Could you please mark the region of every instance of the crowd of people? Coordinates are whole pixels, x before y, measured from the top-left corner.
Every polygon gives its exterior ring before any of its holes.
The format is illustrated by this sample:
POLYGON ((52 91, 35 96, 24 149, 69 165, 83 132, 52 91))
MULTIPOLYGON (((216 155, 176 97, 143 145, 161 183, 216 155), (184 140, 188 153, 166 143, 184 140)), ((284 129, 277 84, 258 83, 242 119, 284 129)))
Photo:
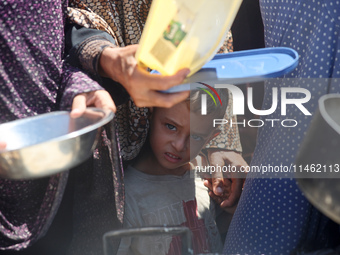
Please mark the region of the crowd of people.
MULTIPOLYGON (((114 0, 37 0, 17 1, 2 0, 0 6, 0 123, 58 110, 70 110, 73 118, 79 117, 89 105, 109 109, 116 113, 114 121, 105 126, 91 158, 75 168, 46 178, 23 180, 0 179, 0 254, 103 254, 102 237, 106 232, 125 227, 171 224, 186 226, 193 231, 194 254, 213 252, 228 254, 278 254, 335 253, 340 240, 339 226, 315 209, 303 195, 292 176, 273 176, 262 178, 249 173, 245 181, 241 178, 214 176, 204 181, 188 178, 189 163, 197 154, 211 165, 226 164, 239 167, 247 164, 242 157, 242 149, 237 125, 221 126, 202 135, 201 131, 191 132, 189 122, 197 117, 187 102, 195 102, 195 93, 184 92, 167 94, 158 92, 182 83, 191 70, 183 69, 171 76, 155 75, 137 65, 135 54, 152 1, 114 0), (197 150, 190 156, 189 143, 197 144, 197 150), (116 127, 116 133, 112 133, 111 125, 116 127)), ((308 89, 313 96, 306 106, 312 113, 316 110, 318 97, 328 93, 340 93, 340 85, 329 78, 339 78, 340 74, 340 2, 336 0, 260 0, 257 6, 261 10, 264 33, 266 47, 291 47, 299 53, 299 63, 296 69, 284 77, 290 79, 270 80, 266 83, 263 98, 263 110, 271 107, 271 87, 298 86, 308 89), (311 81, 317 77, 320 82, 311 81)), ((251 165, 268 165, 293 164, 300 144, 312 118, 292 108, 287 110, 287 117, 301 120, 298 128, 290 128, 265 126, 260 128, 251 165)), ((122 254, 178 254, 178 238, 167 239, 130 239, 115 243, 115 251, 122 254)), ((232 98, 228 94, 220 117, 232 118, 232 98)), ((232 51, 232 38, 230 32, 219 52, 232 51)), ((281 111, 276 111, 267 118, 281 119, 281 111)), ((6 144, 0 140, 0 149, 6 149, 6 144)), ((245 1, 243 5, 254 5, 254 1, 245 1)))

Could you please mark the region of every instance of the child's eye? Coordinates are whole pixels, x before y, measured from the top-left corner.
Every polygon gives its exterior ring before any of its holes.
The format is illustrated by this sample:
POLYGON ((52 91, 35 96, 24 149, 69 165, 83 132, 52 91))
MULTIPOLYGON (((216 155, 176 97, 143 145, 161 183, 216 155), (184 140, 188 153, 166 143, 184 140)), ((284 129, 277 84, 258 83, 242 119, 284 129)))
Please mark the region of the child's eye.
POLYGON ((167 123, 166 125, 165 123, 166 127, 170 130, 175 131, 177 130, 175 126, 167 123))
POLYGON ((200 136, 193 134, 192 133, 191 138, 196 141, 201 141, 203 138, 200 136))

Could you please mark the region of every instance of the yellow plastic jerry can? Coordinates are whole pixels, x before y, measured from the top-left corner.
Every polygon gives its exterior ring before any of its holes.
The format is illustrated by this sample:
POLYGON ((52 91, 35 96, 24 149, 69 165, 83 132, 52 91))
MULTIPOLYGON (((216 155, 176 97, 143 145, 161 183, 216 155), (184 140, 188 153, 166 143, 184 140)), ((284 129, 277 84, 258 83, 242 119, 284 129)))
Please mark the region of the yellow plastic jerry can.
POLYGON ((240 6, 242 0, 153 0, 149 14, 142 35, 139 48, 137 52, 136 57, 139 65, 148 67, 156 70, 165 75, 170 75, 174 74, 179 70, 186 67, 191 69, 189 76, 197 71, 208 61, 213 57, 221 46, 230 28, 240 6))

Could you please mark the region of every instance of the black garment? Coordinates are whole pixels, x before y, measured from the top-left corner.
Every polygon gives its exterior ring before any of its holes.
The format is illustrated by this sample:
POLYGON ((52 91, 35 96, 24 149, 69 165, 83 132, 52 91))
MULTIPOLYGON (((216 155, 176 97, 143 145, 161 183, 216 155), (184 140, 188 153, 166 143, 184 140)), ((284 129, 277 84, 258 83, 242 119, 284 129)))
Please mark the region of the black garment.
MULTIPOLYGON (((99 30, 82 27, 78 25, 72 24, 68 24, 66 27, 66 47, 65 51, 67 55, 65 60, 72 65, 81 69, 83 69, 80 62, 79 57, 79 52, 82 48, 84 44, 92 40, 105 40, 115 45, 114 39, 108 33, 99 30)), ((104 88, 109 92, 113 100, 117 106, 124 103, 129 99, 129 95, 123 86, 119 83, 112 80, 112 79, 101 77, 99 75, 89 74, 90 77, 95 80, 104 88)))
POLYGON ((60 255, 65 254, 68 248, 71 241, 72 235, 72 215, 73 209, 72 205, 73 201, 74 183, 74 174, 71 170, 68 179, 68 180, 60 206, 52 223, 50 227, 45 236, 40 239, 35 243, 31 246, 23 250, 19 251, 8 250, 6 251, 0 251, 0 255, 60 255))
POLYGON ((259 5, 259 0, 243 0, 238 13, 231 28, 233 36, 233 41, 234 51, 261 48, 265 47, 264 38, 264 29, 261 15, 259 5))

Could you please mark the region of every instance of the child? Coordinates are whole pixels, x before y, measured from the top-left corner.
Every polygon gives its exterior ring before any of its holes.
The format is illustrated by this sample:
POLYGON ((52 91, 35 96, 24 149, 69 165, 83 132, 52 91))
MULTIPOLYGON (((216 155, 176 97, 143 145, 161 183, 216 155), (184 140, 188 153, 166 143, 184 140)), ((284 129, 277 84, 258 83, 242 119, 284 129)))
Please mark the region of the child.
MULTIPOLYGON (((195 158, 204 146, 213 136, 218 134, 218 129, 213 127, 213 119, 220 119, 224 116, 228 102, 228 93, 227 89, 220 89, 219 94, 223 104, 215 106, 212 100, 207 100, 207 115, 201 115, 201 96, 207 93, 201 90, 193 91, 187 100, 178 104, 171 108, 154 108, 151 117, 151 124, 148 143, 133 164, 128 167, 125 177, 126 202, 124 224, 124 228, 137 227, 171 225, 179 225, 188 227, 192 232, 194 253, 220 252, 222 248, 220 236, 215 222, 214 205, 210 200, 207 189, 203 184, 202 178, 190 178, 190 166, 189 162, 195 158)), ((178 236, 161 236, 144 236, 122 239, 118 254, 132 254, 155 255, 170 254, 179 255, 181 248, 178 236)))

